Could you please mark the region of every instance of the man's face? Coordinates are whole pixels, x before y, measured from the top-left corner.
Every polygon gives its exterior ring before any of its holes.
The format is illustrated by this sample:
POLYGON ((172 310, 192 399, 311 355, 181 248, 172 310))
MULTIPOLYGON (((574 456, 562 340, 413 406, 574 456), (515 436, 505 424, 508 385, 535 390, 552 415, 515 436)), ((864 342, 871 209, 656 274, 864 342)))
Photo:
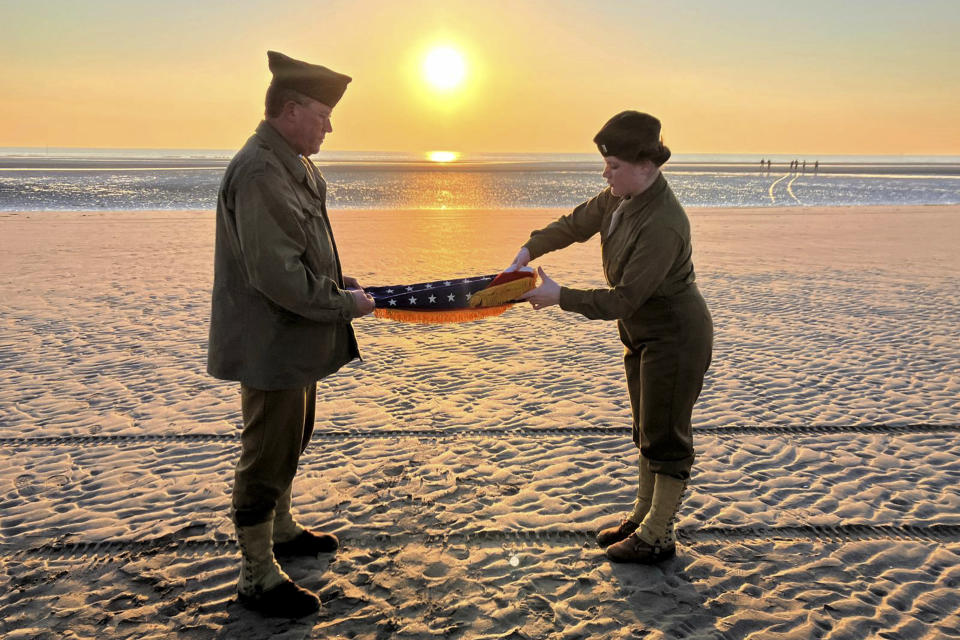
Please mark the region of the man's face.
POLYGON ((312 100, 303 105, 294 103, 294 116, 296 135, 297 151, 306 157, 318 152, 326 134, 332 132, 331 118, 332 108, 320 102, 312 100))

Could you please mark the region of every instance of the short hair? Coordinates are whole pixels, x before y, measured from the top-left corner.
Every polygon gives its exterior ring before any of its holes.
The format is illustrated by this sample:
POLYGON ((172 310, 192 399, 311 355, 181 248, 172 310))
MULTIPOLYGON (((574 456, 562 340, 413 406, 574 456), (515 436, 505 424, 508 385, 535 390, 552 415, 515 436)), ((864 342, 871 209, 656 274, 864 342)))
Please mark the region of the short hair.
POLYGON ((313 100, 305 95, 293 89, 279 86, 272 82, 267 89, 265 101, 265 116, 268 118, 276 118, 281 114, 286 103, 291 101, 301 105, 306 105, 313 100))

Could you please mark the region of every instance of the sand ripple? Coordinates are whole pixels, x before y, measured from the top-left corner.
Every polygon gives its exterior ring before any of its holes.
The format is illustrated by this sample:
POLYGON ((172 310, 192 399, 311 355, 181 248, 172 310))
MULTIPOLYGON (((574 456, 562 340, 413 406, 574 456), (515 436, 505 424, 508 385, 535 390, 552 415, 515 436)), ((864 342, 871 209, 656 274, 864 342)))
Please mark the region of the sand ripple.
POLYGON ((502 546, 478 543, 469 547, 394 546, 387 541, 375 547, 344 549, 334 559, 303 560, 285 567, 295 580, 318 592, 325 605, 318 616, 295 622, 266 620, 245 612, 232 599, 237 563, 233 554, 198 557, 167 553, 141 558, 120 556, 112 562, 86 564, 81 578, 73 576, 77 562, 52 559, 22 561, 14 575, 7 563, 0 564, 0 583, 12 590, 1 608, 4 629, 30 629, 24 637, 206 638, 223 637, 266 638, 279 636, 305 638, 377 637, 570 638, 598 637, 615 638, 937 638, 958 636, 960 547, 916 543, 864 542, 837 544, 778 542, 697 545, 663 567, 623 567, 598 561, 599 551, 561 545, 502 546), (36 631, 28 610, 16 604, 32 601, 46 610, 45 631, 36 631))
MULTIPOLYGON (((365 359, 320 384, 317 429, 351 431, 357 436, 316 441, 303 458, 293 504, 305 523, 335 530, 353 543, 335 557, 293 564, 288 571, 327 601, 319 617, 300 624, 253 619, 232 603, 237 560, 231 545, 193 554, 167 544, 182 537, 226 545, 233 535, 226 514, 240 418, 237 385, 214 381, 204 373, 213 225, 210 214, 27 214, 0 219, 0 430, 3 437, 222 433, 225 440, 28 445, 10 441, 0 449, 0 634, 10 638, 321 637, 618 638, 957 638, 960 546, 952 540, 708 537, 690 542, 677 559, 660 568, 619 567, 602 561, 597 548, 560 539, 484 538, 483 532, 586 531, 616 518, 630 502, 636 451, 626 434, 504 434, 503 429, 630 426, 618 342, 614 325, 522 306, 480 323, 421 328, 365 318, 356 323, 365 359), (155 541, 109 554, 59 555, 43 551, 53 544, 155 541), (365 438, 386 429, 449 432, 450 437, 365 438)), ((957 321, 960 316, 955 209, 694 213, 698 273, 716 323, 716 350, 695 420, 702 427, 741 425, 955 424, 960 422, 957 321)), ((960 436, 954 433, 699 434, 697 468, 679 522, 683 531, 821 526, 930 527, 960 524, 960 436)), ((553 218, 557 212, 437 212, 420 217, 360 211, 334 216, 346 270, 369 284, 493 272, 506 264, 529 230, 553 218)), ((538 261, 561 283, 601 287, 595 241, 538 261)))

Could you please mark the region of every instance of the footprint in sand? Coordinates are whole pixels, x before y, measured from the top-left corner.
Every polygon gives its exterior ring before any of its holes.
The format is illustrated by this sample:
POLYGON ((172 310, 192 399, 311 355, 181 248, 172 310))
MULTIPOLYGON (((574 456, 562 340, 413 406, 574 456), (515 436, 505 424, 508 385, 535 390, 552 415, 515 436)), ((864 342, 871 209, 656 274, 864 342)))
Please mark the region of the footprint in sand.
POLYGON ((405 466, 401 464, 397 464, 388 466, 383 469, 383 473, 388 476, 392 477, 396 477, 402 475, 404 471, 405 466))
MULTIPOLYGON (((143 473, 125 472, 118 477, 118 481, 121 486, 132 488, 138 487, 147 483, 151 479, 143 473)), ((162 483, 162 486, 169 486, 174 481, 168 479, 162 483)))
POLYGON ((449 571, 449 567, 448 563, 442 562, 435 562, 424 568, 423 573, 424 576, 432 578, 438 578, 446 576, 449 571))
POLYGON ((58 490, 69 484, 69 478, 65 475, 61 474, 57 474, 44 478, 38 478, 32 474, 22 474, 15 479, 14 483, 20 495, 27 497, 37 495, 47 491, 58 490))
POLYGON ((33 484, 34 480, 33 476, 28 474, 24 474, 17 477, 14 482, 17 489, 22 495, 29 490, 30 490, 33 484))

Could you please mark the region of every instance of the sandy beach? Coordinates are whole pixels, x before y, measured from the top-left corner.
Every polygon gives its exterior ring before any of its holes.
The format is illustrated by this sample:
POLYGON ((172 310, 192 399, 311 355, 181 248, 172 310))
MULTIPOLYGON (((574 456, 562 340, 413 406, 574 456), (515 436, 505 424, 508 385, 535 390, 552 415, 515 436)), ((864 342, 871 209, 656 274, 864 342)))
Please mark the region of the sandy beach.
MULTIPOLYGON (((714 360, 694 415, 698 458, 679 522, 679 556, 658 567, 612 566, 593 542, 593 530, 614 520, 633 501, 635 457, 616 326, 552 309, 537 312, 519 304, 497 319, 426 327, 366 317, 355 322, 363 358, 319 384, 316 431, 294 486, 294 508, 304 523, 334 531, 344 542, 337 555, 283 565, 292 577, 321 595, 321 613, 296 622, 259 619, 233 602, 239 558, 227 512, 240 425, 239 386, 214 380, 204 372, 215 229, 212 211, 0 213, 0 635, 4 638, 763 638, 960 638, 960 206, 828 208, 690 209, 698 281, 717 325, 714 360)), ((338 211, 331 213, 345 272, 372 286, 494 273, 506 266, 529 233, 565 212, 556 209, 483 211, 338 211)), ((564 286, 603 286, 596 239, 535 261, 564 286)))

